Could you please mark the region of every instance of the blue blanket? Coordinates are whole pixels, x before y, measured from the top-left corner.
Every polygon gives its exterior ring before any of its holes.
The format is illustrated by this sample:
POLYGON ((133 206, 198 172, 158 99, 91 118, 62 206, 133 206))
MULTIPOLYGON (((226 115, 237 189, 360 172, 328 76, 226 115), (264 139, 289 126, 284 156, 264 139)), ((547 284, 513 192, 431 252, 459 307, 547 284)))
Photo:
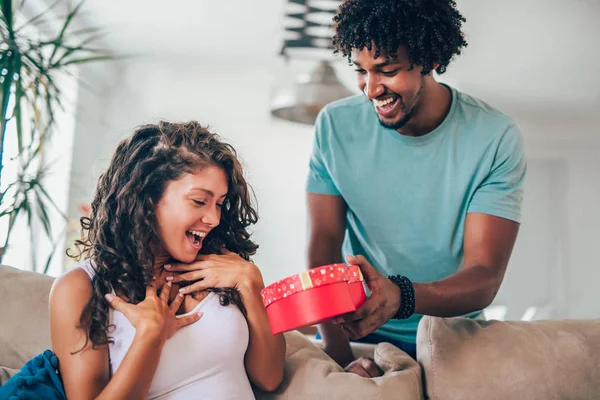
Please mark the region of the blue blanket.
POLYGON ((59 375, 58 366, 58 359, 54 353, 50 350, 46 350, 26 363, 19 372, 8 380, 4 385, 0 387, 0 399, 13 400, 66 400, 65 392, 59 375))

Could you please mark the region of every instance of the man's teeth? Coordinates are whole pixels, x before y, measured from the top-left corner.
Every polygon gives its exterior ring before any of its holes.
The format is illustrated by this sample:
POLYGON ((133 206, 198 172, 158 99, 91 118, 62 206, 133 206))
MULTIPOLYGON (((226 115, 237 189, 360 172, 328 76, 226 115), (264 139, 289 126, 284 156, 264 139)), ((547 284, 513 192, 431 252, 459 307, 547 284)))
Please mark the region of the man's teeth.
POLYGON ((391 103, 396 99, 394 97, 390 97, 384 100, 374 100, 376 106, 381 107, 382 107, 391 103))

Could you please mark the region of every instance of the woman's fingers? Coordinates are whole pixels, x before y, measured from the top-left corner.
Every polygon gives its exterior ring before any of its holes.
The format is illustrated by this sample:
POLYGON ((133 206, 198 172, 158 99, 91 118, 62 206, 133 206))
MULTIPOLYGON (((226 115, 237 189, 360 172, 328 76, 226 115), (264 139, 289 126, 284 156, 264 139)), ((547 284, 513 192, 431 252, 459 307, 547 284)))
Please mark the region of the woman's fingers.
POLYGON ((167 280, 174 283, 183 282, 190 282, 199 280, 205 278, 209 273, 205 270, 199 270, 195 271, 192 271, 180 274, 175 274, 171 277, 167 277, 167 280))
POLYGON ((177 329, 187 326, 197 321, 203 316, 203 312, 197 312, 199 313, 195 313, 179 318, 177 318, 177 329))
POLYGON ((211 279, 203 279, 188 286, 182 287, 184 288, 179 289, 179 292, 183 294, 187 294, 196 292, 204 290, 215 287, 215 285, 209 280, 211 279))
POLYGON ((185 263, 174 263, 163 266, 167 271, 178 272, 193 271, 202 269, 207 267, 210 263, 207 258, 200 261, 198 261, 187 264, 185 263))
POLYGON ((180 307, 183 302, 184 298, 184 296, 182 293, 178 293, 175 297, 169 306, 170 308, 174 315, 180 307))
POLYGON ((163 302, 168 303, 170 292, 171 294, 172 284, 171 282, 168 282, 161 288, 160 293, 160 298, 163 302))
POLYGON ((130 313, 132 305, 124 301, 120 298, 110 293, 105 295, 105 298, 111 307, 116 310, 121 312, 122 313, 128 318, 130 317, 130 313))

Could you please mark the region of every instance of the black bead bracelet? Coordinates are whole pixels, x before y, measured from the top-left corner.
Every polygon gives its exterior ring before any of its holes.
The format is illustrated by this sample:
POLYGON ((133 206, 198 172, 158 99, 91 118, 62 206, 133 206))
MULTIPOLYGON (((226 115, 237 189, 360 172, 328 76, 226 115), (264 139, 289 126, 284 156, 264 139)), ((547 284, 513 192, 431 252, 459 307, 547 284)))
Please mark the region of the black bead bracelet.
POLYGON ((400 306, 396 314, 391 318, 396 319, 406 319, 413 315, 415 311, 416 302, 413 284, 408 278, 402 275, 393 275, 388 277, 391 281, 395 283, 400 289, 401 293, 401 301, 400 306))

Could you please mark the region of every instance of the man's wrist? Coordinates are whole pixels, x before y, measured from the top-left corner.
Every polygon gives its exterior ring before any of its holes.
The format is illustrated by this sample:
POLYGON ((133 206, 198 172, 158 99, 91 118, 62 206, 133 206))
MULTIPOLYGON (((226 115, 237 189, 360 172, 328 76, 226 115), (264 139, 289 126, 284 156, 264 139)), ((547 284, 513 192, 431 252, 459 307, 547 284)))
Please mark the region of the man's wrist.
POLYGON ((399 287, 400 291, 400 304, 399 308, 397 312, 391 319, 400 319, 398 320, 406 319, 413 315, 415 311, 416 305, 416 300, 415 296, 414 287, 411 281, 406 277, 402 275, 394 275, 388 277, 395 285, 399 287))

